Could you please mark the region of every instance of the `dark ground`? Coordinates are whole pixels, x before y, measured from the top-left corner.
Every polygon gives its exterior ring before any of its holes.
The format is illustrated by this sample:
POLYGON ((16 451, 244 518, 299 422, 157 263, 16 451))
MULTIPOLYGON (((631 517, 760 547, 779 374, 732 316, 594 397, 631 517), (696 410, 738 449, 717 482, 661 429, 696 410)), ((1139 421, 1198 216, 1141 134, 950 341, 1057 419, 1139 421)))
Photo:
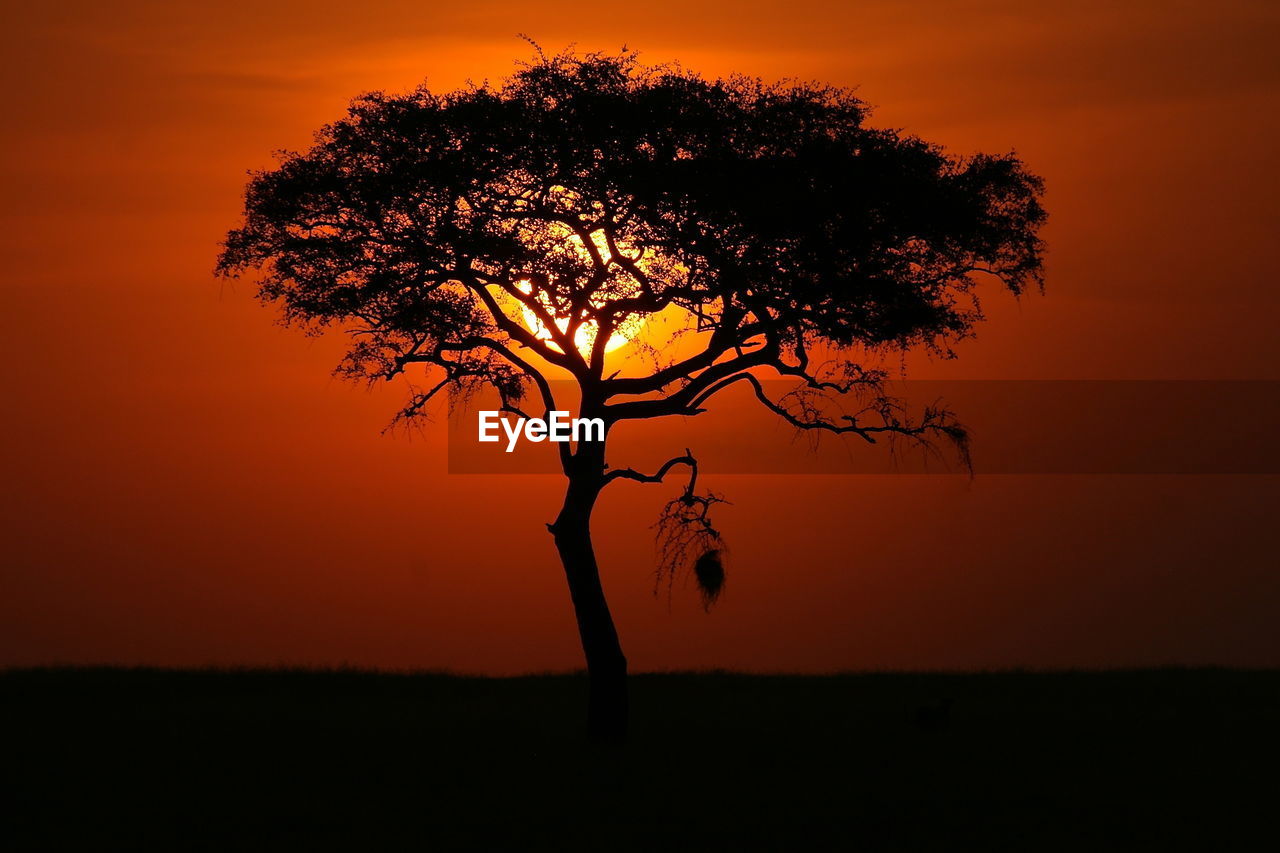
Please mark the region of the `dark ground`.
POLYGON ((0 672, 0 850, 159 848, 168 850, 315 849, 645 850, 980 849, 1275 849, 1280 808, 1280 753, 1273 742, 1280 719, 1280 671, 1174 670, 1031 674, 878 674, 825 677, 763 677, 720 674, 650 675, 633 678, 633 739, 623 749, 593 748, 580 739, 586 683, 575 675, 492 679, 352 672, 53 669, 0 672))

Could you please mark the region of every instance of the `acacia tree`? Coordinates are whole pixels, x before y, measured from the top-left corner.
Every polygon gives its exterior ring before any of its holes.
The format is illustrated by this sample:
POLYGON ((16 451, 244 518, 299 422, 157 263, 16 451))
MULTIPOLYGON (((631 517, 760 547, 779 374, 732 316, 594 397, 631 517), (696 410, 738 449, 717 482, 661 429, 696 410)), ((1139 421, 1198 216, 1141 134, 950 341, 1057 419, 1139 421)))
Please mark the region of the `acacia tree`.
MULTIPOLYGON (((625 50, 619 55, 539 55, 500 86, 474 85, 450 93, 366 94, 353 101, 347 116, 321 129, 310 151, 282 154, 277 168, 254 175, 247 189, 244 224, 227 236, 217 267, 224 276, 260 270, 259 298, 282 307, 284 319, 313 331, 340 327, 354 342, 338 373, 378 381, 425 367, 431 383, 413 392, 401 416, 416 417, 441 390, 495 390, 505 411, 523 414, 530 397, 548 411, 564 407, 550 378, 568 378, 576 388, 580 417, 603 419, 607 432, 622 421, 701 413, 717 393, 736 384, 748 385, 761 404, 798 429, 852 434, 871 441, 882 435, 963 440, 963 431, 945 410, 927 409, 912 419, 882 391, 885 374, 867 365, 884 348, 925 348, 943 354, 981 318, 973 287, 985 274, 1016 294, 1041 278, 1041 182, 1012 155, 956 158, 917 138, 864 126, 868 108, 845 89, 801 83, 770 84, 742 76, 711 81, 678 67, 645 67, 625 50), (612 337, 661 310, 685 317, 689 339, 680 347, 628 360, 629 373, 606 370, 606 346, 612 337), (820 400, 847 394, 861 401, 853 414, 831 415, 820 400), (760 380, 772 377, 793 381, 794 390, 777 397, 760 380)), ((590 679, 589 731, 600 737, 619 738, 627 727, 626 663, 603 592, 590 536, 591 513, 604 487, 620 480, 657 484, 677 468, 690 476, 661 518, 666 561, 693 560, 705 593, 714 598, 721 578, 720 537, 709 516, 718 496, 698 490, 696 459, 686 451, 650 473, 606 464, 606 441, 557 445, 568 489, 550 529, 567 577, 590 679)))

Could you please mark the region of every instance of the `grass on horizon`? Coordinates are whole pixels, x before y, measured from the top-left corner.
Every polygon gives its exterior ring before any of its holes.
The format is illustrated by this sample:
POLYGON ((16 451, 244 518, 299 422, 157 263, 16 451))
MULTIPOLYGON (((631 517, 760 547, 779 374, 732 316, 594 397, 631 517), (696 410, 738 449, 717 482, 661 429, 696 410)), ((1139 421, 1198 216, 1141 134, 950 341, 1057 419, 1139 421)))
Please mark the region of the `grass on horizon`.
POLYGON ((55 847, 208 850, 341 846, 354 849, 615 850, 1007 849, 1067 850, 1161 846, 1234 849, 1254 831, 1272 831, 1277 799, 1275 730, 1280 718, 1280 671, 1208 669, 963 673, 879 673, 815 676, 674 673, 637 675, 632 678, 632 738, 621 748, 594 747, 581 736, 587 684, 581 675, 486 677, 340 670, 205 670, 43 668, 0 671, 0 846, 9 851, 55 847))

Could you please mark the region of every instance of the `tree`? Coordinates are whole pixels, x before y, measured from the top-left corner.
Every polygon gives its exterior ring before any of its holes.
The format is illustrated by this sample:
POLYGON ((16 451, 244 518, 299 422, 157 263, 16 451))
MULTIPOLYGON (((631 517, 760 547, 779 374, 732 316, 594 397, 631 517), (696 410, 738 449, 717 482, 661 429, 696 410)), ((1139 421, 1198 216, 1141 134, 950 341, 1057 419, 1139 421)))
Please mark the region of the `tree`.
MULTIPOLYGON (((964 442, 964 431, 944 409, 927 409, 912 420, 882 391, 886 373, 868 365, 885 349, 925 348, 944 355, 981 317, 974 287, 982 275, 1017 294, 1041 279, 1041 183, 1014 155, 956 158, 917 138, 864 126, 868 108, 846 89, 793 82, 771 84, 742 76, 711 81, 679 67, 645 67, 625 49, 620 55, 539 54, 500 86, 474 85, 450 93, 366 94, 354 100, 346 117, 321 129, 310 151, 282 154, 277 168, 255 174, 247 188, 244 223, 224 243, 217 270, 225 276, 260 270, 259 297, 282 308, 285 320, 312 330, 343 328, 355 341, 337 372, 375 382, 425 368, 433 384, 413 394, 400 416, 413 419, 442 390, 495 389, 506 411, 523 414, 530 395, 548 411, 562 408, 549 377, 566 377, 576 384, 580 416, 603 418, 607 430, 623 421, 702 413, 718 391, 742 383, 762 404, 798 429, 850 434, 872 441, 882 435, 964 442), (656 351, 637 374, 606 370, 605 350, 611 337, 661 310, 685 316, 693 351, 679 357, 656 351), (821 401, 850 394, 861 403, 856 415, 828 415, 821 401), (796 383, 791 393, 772 397, 760 378, 779 377, 796 383)), ((626 663, 603 592, 590 536, 591 513, 604 487, 619 480, 659 483, 675 469, 688 470, 688 482, 660 519, 665 562, 692 564, 709 600, 722 583, 721 541, 710 514, 719 496, 698 491, 696 458, 686 451, 651 473, 607 466, 604 441, 557 445, 568 488, 551 530, 568 581, 590 679, 589 730, 598 737, 621 738, 627 725, 626 663)))

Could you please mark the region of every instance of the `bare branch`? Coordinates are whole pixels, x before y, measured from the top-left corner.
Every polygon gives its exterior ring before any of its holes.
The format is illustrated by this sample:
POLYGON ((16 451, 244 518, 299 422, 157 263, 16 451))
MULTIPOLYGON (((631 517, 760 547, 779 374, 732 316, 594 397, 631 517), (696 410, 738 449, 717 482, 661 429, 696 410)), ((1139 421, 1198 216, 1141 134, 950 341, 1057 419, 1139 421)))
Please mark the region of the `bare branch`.
POLYGON ((612 469, 604 477, 605 485, 618 479, 626 479, 642 483, 661 483, 668 472, 677 465, 687 465, 692 469, 691 482, 696 479, 697 471, 697 463, 690 451, 686 449, 686 455, 673 458, 664 463, 654 474, 647 475, 630 468, 618 469, 612 469))
POLYGON ((686 449, 686 456, 671 460, 667 466, 683 463, 690 466, 690 478, 681 495, 667 503, 654 526, 657 532, 655 538, 659 556, 654 585, 660 586, 665 578, 669 595, 676 575, 684 567, 692 568, 702 596, 704 608, 709 609, 719 596, 724 586, 724 573, 722 557, 725 548, 722 536, 711 522, 710 513, 715 505, 728 502, 720 495, 713 492, 698 495, 696 488, 698 469, 696 461, 686 449))

